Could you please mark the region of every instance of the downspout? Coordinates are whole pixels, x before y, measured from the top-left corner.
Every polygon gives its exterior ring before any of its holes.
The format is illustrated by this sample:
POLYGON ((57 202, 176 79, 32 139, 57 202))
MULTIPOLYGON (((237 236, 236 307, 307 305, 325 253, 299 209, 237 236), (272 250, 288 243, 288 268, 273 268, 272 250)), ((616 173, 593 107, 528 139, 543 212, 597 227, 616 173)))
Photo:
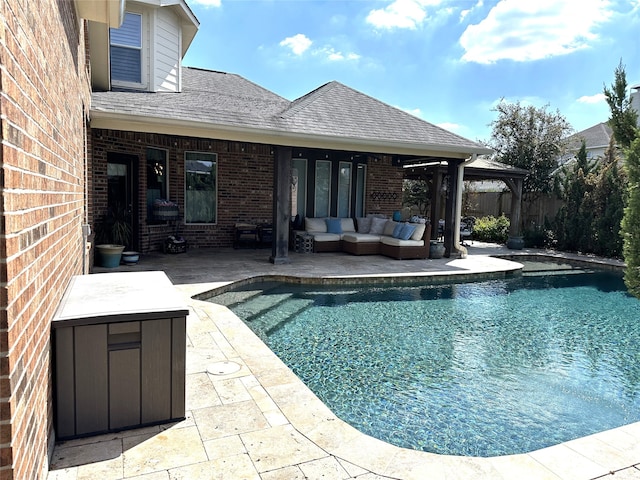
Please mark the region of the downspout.
POLYGON ((467 249, 460 244, 460 227, 462 208, 462 202, 464 182, 464 169, 466 165, 476 160, 478 154, 473 154, 470 158, 463 162, 458 167, 458 182, 456 190, 457 195, 454 222, 454 243, 453 241, 454 250, 460 252, 461 258, 466 258, 467 254, 467 249))

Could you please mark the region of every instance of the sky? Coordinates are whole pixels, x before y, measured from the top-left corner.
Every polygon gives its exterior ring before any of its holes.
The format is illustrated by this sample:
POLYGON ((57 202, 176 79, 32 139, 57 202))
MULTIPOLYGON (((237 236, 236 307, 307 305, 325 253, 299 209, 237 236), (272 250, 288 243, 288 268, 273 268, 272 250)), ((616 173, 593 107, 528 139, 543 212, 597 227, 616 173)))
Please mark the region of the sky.
POLYGON ((615 68, 622 62, 630 86, 640 85, 640 0, 226 0, 186 0, 201 25, 183 60, 183 65, 237 74, 291 101, 331 81, 337 81, 471 140, 489 141, 492 123, 498 118, 494 108, 501 101, 530 105, 563 115, 577 132, 607 120, 610 113, 603 94, 604 87, 613 84, 615 68))

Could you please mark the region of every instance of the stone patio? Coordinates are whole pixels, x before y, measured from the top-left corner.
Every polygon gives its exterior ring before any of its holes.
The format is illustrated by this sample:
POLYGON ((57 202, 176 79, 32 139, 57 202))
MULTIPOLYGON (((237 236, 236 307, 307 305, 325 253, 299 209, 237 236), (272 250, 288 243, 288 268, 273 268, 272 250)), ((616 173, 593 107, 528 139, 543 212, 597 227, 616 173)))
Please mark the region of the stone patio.
MULTIPOLYGON (((459 260, 417 260, 399 261, 378 256, 356 257, 341 253, 291 254, 291 264, 271 265, 268 250, 195 250, 176 255, 151 254, 143 257, 138 265, 118 267, 109 271, 164 270, 181 293, 190 311, 187 321, 186 419, 180 422, 56 443, 51 462, 48 480, 113 479, 166 480, 171 479, 261 479, 265 480, 324 479, 591 479, 604 477, 621 480, 640 479, 640 422, 526 454, 491 458, 454 457, 402 449, 364 435, 340 420, 228 309, 219 305, 192 299, 194 295, 253 276, 268 275, 318 278, 359 276, 417 278, 436 275, 453 277, 479 275, 518 268, 518 264, 489 256, 493 254, 532 254, 538 251, 506 251, 497 246, 477 243, 469 248, 469 257, 459 260)), ((620 266, 615 262, 589 258, 601 264, 620 266)), ((547 251, 558 259, 565 257, 547 251)))

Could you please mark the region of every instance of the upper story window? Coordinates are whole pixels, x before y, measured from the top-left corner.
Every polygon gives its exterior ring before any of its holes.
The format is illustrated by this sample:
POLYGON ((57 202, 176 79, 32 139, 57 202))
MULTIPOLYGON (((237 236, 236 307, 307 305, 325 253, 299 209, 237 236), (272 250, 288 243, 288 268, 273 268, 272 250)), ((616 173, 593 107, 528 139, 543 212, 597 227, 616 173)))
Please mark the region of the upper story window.
POLYGON ((118 84, 142 84, 142 15, 134 13, 126 12, 122 26, 119 28, 110 28, 110 56, 111 78, 112 82, 118 84))

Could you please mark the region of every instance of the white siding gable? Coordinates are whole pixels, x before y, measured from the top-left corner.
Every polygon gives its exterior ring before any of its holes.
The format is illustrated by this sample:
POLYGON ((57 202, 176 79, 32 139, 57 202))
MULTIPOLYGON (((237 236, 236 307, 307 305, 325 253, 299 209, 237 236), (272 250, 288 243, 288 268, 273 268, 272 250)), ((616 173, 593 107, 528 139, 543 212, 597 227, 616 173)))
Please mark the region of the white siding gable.
POLYGON ((179 92, 181 87, 181 27, 177 16, 167 8, 160 8, 156 10, 154 30, 152 65, 152 91, 163 92, 179 92))

